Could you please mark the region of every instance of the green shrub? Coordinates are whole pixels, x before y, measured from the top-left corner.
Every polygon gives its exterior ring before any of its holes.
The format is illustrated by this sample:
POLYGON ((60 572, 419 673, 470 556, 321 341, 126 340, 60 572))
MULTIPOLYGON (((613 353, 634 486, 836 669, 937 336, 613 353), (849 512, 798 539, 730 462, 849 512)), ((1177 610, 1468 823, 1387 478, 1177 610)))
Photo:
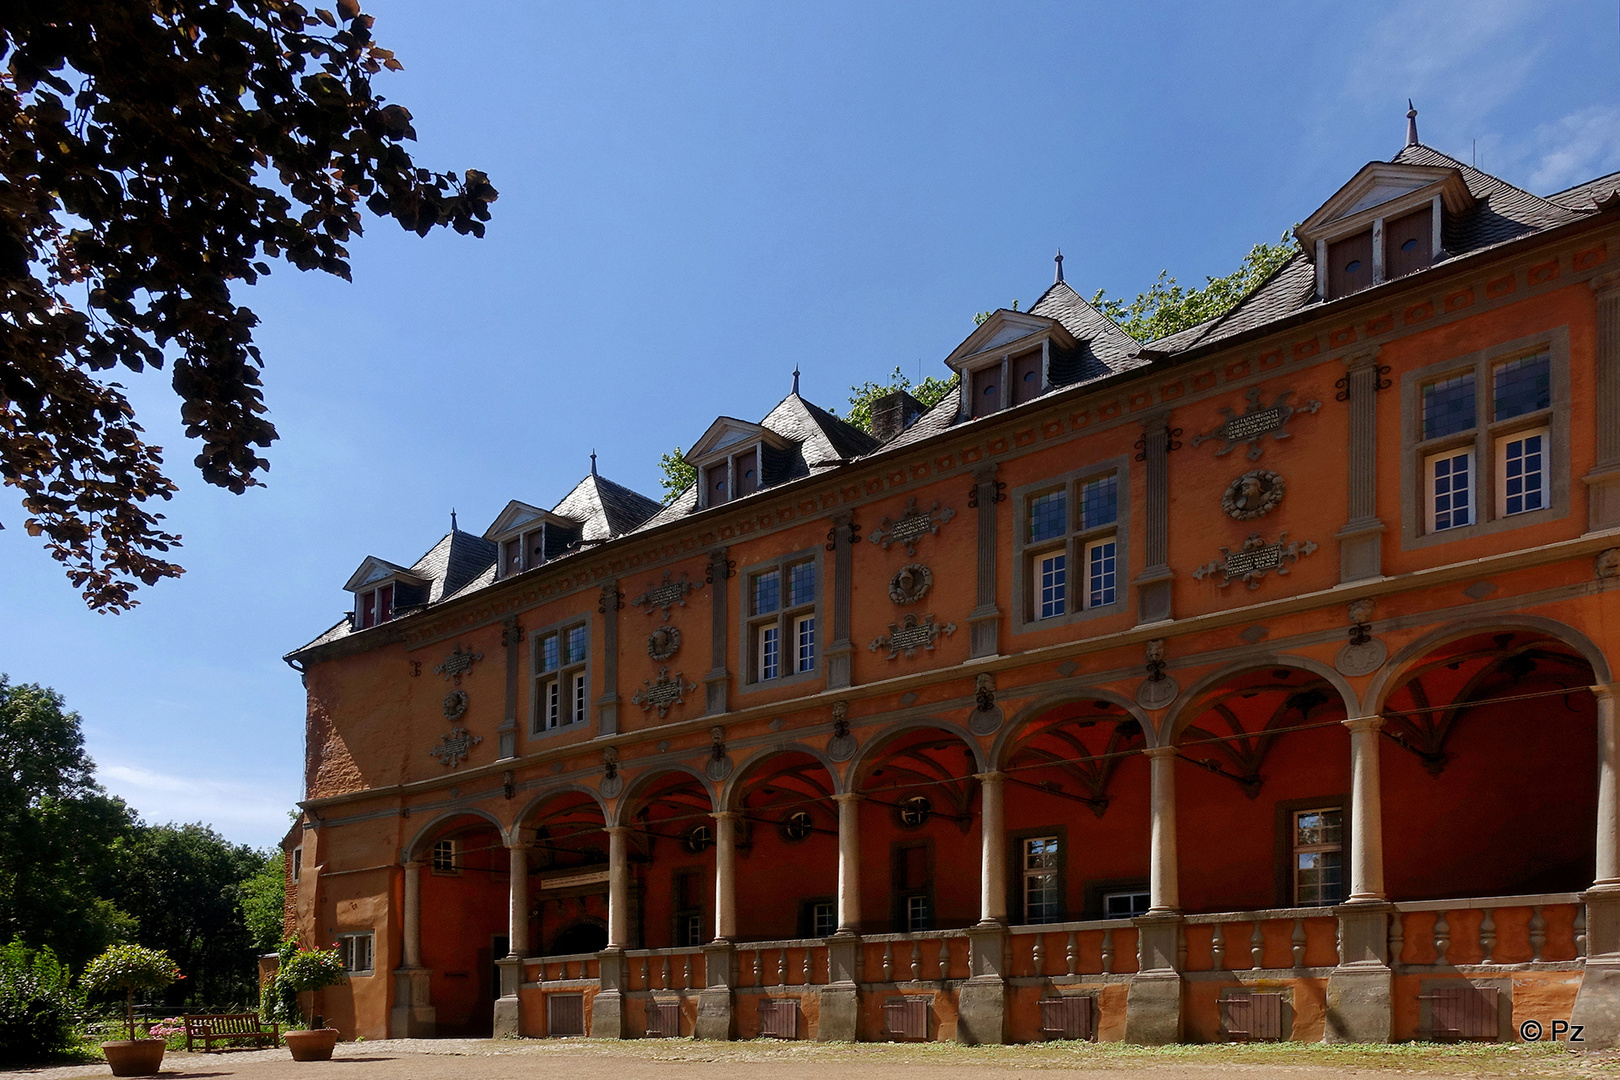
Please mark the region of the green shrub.
POLYGON ((133 1013, 134 995, 137 990, 159 990, 184 977, 166 952, 132 944, 110 946, 88 965, 82 979, 85 990, 94 994, 123 991, 126 998, 126 1029, 130 1040, 136 1039, 133 1013))
POLYGON ((338 949, 304 949, 289 938, 278 950, 279 965, 276 975, 265 987, 262 995, 260 1013, 263 1020, 275 1020, 289 1027, 302 1026, 306 1021, 298 1005, 297 996, 303 992, 316 991, 343 983, 346 979, 338 949))
POLYGON ((83 1003, 72 986, 68 968, 59 962, 48 947, 35 951, 26 948, 20 940, 15 940, 0 949, 0 1063, 17 1063, 44 1059, 67 1051, 76 1045, 73 1029, 74 1017, 83 1003))

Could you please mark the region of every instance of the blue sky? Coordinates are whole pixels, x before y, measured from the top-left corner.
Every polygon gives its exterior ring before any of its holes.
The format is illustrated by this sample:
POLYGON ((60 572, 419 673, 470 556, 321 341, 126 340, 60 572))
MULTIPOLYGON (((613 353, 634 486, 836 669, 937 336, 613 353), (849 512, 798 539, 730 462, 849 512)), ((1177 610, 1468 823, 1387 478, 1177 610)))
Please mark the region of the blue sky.
POLYGON ((284 268, 240 296, 260 315, 268 400, 280 434, 266 488, 238 497, 207 487, 192 469, 165 374, 125 380, 182 491, 165 510, 184 540, 185 577, 141 591, 142 605, 124 616, 91 615, 22 524, 16 493, 0 489, 0 672, 56 687, 81 714, 102 781, 152 820, 208 821, 235 841, 273 843, 300 793, 303 693, 280 656, 331 625, 349 604, 340 586, 367 553, 409 564, 445 533, 453 506, 464 528, 481 532, 511 497, 550 507, 585 473, 594 446, 604 475, 656 496, 659 453, 691 443, 719 413, 758 419, 786 393, 796 363, 811 401, 843 408, 851 385, 895 368, 935 375, 980 310, 1035 298, 1050 281, 1055 247, 1075 288, 1133 295, 1165 268, 1185 282, 1232 270, 1249 247, 1300 221, 1364 163, 1400 148, 1407 96, 1415 98, 1424 142, 1497 174, 1542 194, 1620 168, 1616 3, 978 4, 437 3, 376 0, 377 35, 406 65, 378 86, 414 112, 422 164, 484 168, 501 194, 485 241, 445 234, 420 239, 378 221, 353 246, 354 284, 284 268))

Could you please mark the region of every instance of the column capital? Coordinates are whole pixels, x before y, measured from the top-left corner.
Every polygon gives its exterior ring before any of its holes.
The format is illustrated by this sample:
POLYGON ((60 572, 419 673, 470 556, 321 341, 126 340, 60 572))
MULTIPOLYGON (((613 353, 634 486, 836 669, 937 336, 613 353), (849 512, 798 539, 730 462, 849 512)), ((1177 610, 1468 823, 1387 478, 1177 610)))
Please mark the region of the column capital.
POLYGON ((1001 782, 1007 779, 1006 773, 996 770, 992 770, 981 773, 974 774, 975 779, 985 783, 992 782, 1001 782))
POLYGON ((410 859, 402 862, 401 865, 405 870, 420 870, 425 864, 422 860, 410 859))
POLYGON ((1177 747, 1171 745, 1169 746, 1152 746, 1143 748, 1141 752, 1150 759, 1157 759, 1174 757, 1179 752, 1177 747))
POLYGON ((733 821, 740 820, 743 816, 739 811, 723 810, 711 812, 711 816, 717 821, 733 821))
POLYGON ((859 802, 863 797, 859 792, 841 792, 833 795, 834 801, 840 804, 851 802, 859 802))
POLYGON ((1609 683, 1607 684, 1592 684, 1588 689, 1600 700, 1612 700, 1620 690, 1620 684, 1609 683))
POLYGON ((1348 718, 1342 721, 1342 725, 1354 733, 1366 731, 1376 732, 1382 729, 1386 719, 1380 715, 1365 716, 1348 718))
POLYGON ((608 825, 603 827, 604 831, 610 836, 626 835, 635 831, 632 827, 623 825, 608 825))
POLYGON ((530 841, 520 837, 506 842, 505 847, 510 851, 526 851, 532 846, 530 841))

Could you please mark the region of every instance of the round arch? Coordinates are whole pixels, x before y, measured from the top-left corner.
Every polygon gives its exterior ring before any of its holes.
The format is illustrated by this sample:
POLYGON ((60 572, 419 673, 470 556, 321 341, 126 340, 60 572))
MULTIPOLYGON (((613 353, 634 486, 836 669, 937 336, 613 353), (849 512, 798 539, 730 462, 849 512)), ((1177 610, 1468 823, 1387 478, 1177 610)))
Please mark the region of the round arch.
POLYGON ((1454 621, 1407 644, 1386 662, 1367 689, 1364 715, 1377 715, 1383 710, 1389 697, 1401 684, 1408 671, 1428 653, 1455 640, 1494 630, 1510 631, 1515 630, 1543 634, 1576 651, 1591 667, 1595 678, 1601 685, 1612 681, 1611 669, 1604 653, 1588 636, 1565 623, 1539 616, 1527 615, 1488 616, 1482 615, 1454 621))
POLYGON ((458 818, 469 817, 481 818, 494 827, 503 844, 511 840, 510 830, 488 811, 473 806, 445 811, 440 814, 419 829, 402 851, 401 863, 412 861, 417 855, 424 841, 447 822, 458 818))
POLYGON ((712 812, 719 812, 722 806, 717 802, 713 785, 701 771, 691 766, 677 763, 651 769, 635 777, 627 786, 625 791, 617 800, 607 821, 607 826, 620 826, 626 824, 648 789, 654 782, 674 774, 682 775, 696 782, 709 800, 712 812))
POLYGON ((1025 705, 998 732, 988 754, 992 769, 1000 769, 1005 766, 1008 755, 1030 722, 1056 708, 1083 701, 1106 701, 1121 708, 1140 724, 1149 746, 1153 745, 1155 733, 1145 711, 1134 700, 1116 691, 1099 687, 1079 687, 1066 691, 1044 695, 1025 705))
POLYGON ((549 788, 531 798, 521 809, 511 827, 514 831, 540 807, 546 803, 562 795, 575 793, 587 795, 602 815, 605 824, 608 819, 609 813, 607 803, 596 789, 584 785, 572 783, 564 783, 549 788))
POLYGON ((1156 745, 1173 745, 1175 738, 1197 716, 1202 697, 1211 689, 1231 679, 1253 671, 1281 667, 1304 671, 1317 676, 1329 683, 1340 696, 1348 717, 1360 715, 1360 699, 1346 679, 1331 667, 1311 658, 1290 654, 1268 654, 1260 657, 1252 657, 1219 669, 1203 677, 1181 694, 1166 716, 1156 739, 1156 745))
POLYGON ((720 806, 728 810, 735 810, 738 796, 754 773, 773 758, 790 754, 803 754, 813 759, 827 772, 833 794, 843 793, 843 783, 837 769, 823 752, 803 743, 794 742, 760 749, 743 762, 722 785, 718 800, 720 806))
POLYGON ((989 760, 978 739, 960 724, 938 717, 921 717, 892 723, 884 727, 880 733, 866 742, 848 764, 845 790, 854 790, 856 779, 884 749, 906 733, 921 729, 939 730, 958 738, 973 756, 976 772, 985 772, 989 767, 989 760))

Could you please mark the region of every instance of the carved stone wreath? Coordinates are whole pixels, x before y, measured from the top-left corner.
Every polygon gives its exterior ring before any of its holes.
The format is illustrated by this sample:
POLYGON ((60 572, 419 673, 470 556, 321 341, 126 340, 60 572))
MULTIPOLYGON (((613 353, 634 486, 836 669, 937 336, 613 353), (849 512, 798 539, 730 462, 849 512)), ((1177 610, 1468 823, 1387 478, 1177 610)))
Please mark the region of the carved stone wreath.
POLYGON ((926 566, 919 563, 911 563, 901 568, 892 578, 889 588, 889 595, 896 604, 905 605, 919 602, 928 594, 932 585, 932 571, 926 566))
POLYGON ((956 628, 954 623, 937 623, 933 614, 928 614, 921 619, 914 613, 908 613, 899 624, 890 624, 888 633, 873 640, 868 650, 875 652, 882 648, 888 649, 887 659, 892 660, 903 654, 907 660, 914 658, 919 650, 933 651, 937 638, 942 634, 946 636, 953 634, 956 628))
POLYGON ((904 543, 908 555, 915 555, 916 543, 925 535, 937 534, 941 525, 956 515, 954 509, 945 507, 936 499, 928 509, 919 510, 916 505, 917 501, 915 496, 908 498, 904 510, 896 521, 886 516, 882 518, 879 527, 868 536, 868 540, 886 550, 894 543, 904 543))
POLYGON ((1233 480, 1222 496, 1221 504, 1224 511, 1235 520, 1252 520, 1268 514, 1281 502, 1286 490, 1286 483, 1282 476, 1268 470, 1252 470, 1233 480))
POLYGON ((470 753, 470 749, 482 742, 482 736, 470 735, 465 727, 457 726, 441 737, 440 745, 429 750, 429 754, 439 759, 444 766, 453 768, 458 766, 470 753))
POLYGON ((686 681, 682 673, 676 673, 672 678, 667 667, 662 667, 656 679, 644 680, 644 687, 632 694, 632 702, 641 706, 644 713, 657 709, 659 718, 664 718, 674 704, 684 704, 684 694, 697 689, 697 685, 686 681))
POLYGON ((682 633, 678 627, 670 625, 663 625, 654 630, 647 640, 647 652, 654 661, 664 661, 673 658, 679 651, 682 641, 682 633))
POLYGON ((442 704, 442 711, 445 718, 452 721, 459 720, 467 711, 469 700, 468 692, 458 689, 452 689, 444 698, 442 704))
POLYGON ((1247 458, 1257 460, 1262 454, 1261 440, 1268 435, 1275 440, 1291 438, 1292 434, 1283 429, 1297 412, 1317 413, 1322 403, 1313 399, 1295 407, 1287 402, 1294 392, 1284 391, 1276 395, 1270 405, 1261 405, 1261 387, 1252 387, 1246 394, 1247 407, 1241 415, 1229 408, 1220 409, 1226 419, 1211 432, 1195 435, 1191 444, 1196 447, 1207 441, 1218 439, 1225 443, 1215 456, 1224 456, 1241 443, 1249 444, 1247 458))
POLYGON ((1243 581, 1250 590, 1256 589, 1267 573, 1274 571, 1280 576, 1289 574, 1289 565, 1314 552, 1319 545, 1307 540, 1287 542, 1287 532, 1282 532, 1275 543, 1268 543, 1257 533, 1251 534, 1237 551, 1221 546, 1221 557, 1198 567, 1192 573, 1199 580, 1218 573, 1222 578, 1214 583, 1220 588, 1225 588, 1235 581, 1243 581))
POLYGON ((648 587, 646 591, 631 601, 632 606, 645 608, 644 613, 650 616, 656 611, 661 610, 665 623, 669 620, 672 606, 686 607, 686 598, 696 587, 688 579, 686 572, 682 572, 679 580, 673 580, 671 571, 667 570, 663 574, 661 581, 648 587))

